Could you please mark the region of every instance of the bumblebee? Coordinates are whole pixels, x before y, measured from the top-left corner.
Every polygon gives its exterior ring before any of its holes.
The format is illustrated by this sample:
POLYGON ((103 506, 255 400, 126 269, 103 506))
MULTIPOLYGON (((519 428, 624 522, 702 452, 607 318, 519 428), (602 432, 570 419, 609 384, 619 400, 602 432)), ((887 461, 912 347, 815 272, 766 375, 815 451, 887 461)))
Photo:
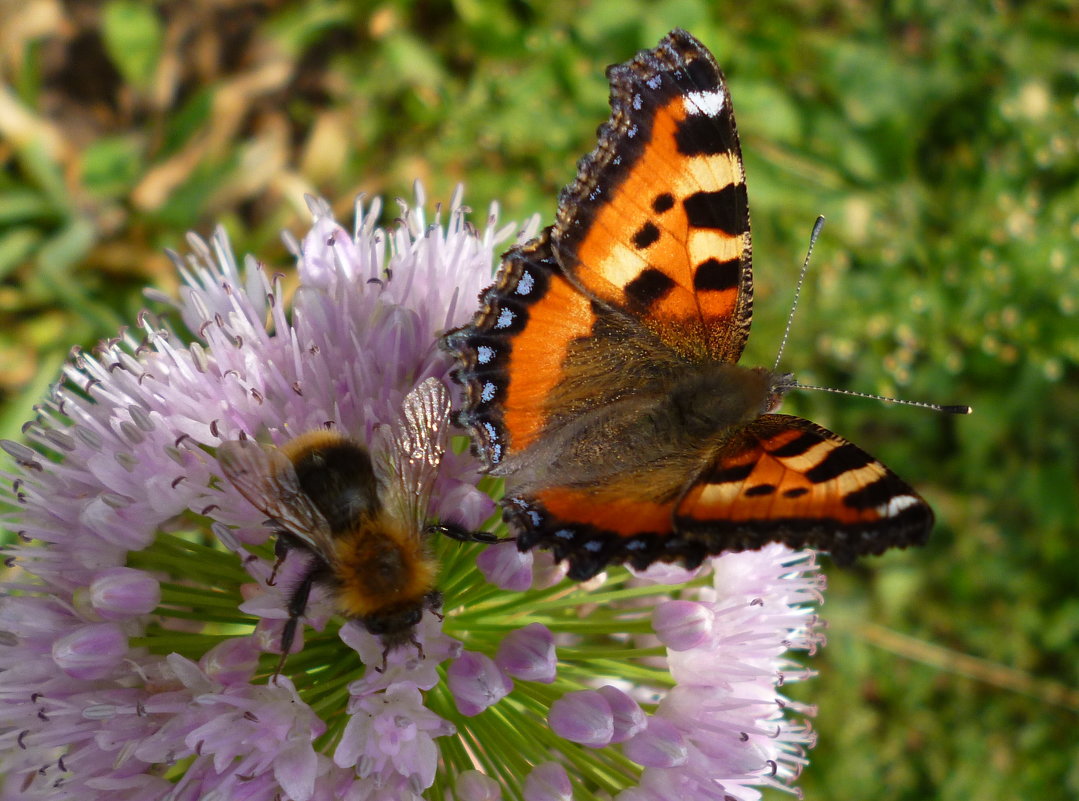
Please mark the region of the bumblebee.
POLYGON ((414 631, 426 610, 438 614, 443 600, 436 586, 438 565, 429 548, 430 533, 437 530, 458 539, 475 538, 454 526, 428 526, 429 497, 446 447, 449 401, 445 386, 433 377, 416 387, 403 401, 402 411, 395 424, 383 430, 383 445, 377 466, 365 446, 336 432, 324 430, 308 432, 277 448, 247 439, 225 442, 216 451, 222 473, 249 502, 268 517, 267 523, 277 535, 275 546, 279 566, 289 550, 302 550, 310 556, 310 567, 288 595, 287 609, 289 616, 282 633, 280 672, 315 584, 331 590, 336 610, 347 619, 358 621, 382 641, 384 665, 389 652, 410 643, 424 656, 414 631))

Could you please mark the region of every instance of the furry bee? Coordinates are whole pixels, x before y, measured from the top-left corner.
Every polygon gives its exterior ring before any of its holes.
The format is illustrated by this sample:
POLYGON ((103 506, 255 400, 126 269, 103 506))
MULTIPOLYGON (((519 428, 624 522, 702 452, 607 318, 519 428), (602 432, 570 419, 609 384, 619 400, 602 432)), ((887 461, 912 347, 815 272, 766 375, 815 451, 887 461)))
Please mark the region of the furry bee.
POLYGON ((389 652, 410 643, 424 656, 414 631, 426 610, 438 613, 443 599, 436 587, 437 563, 429 549, 429 532, 437 530, 456 536, 456 527, 428 526, 429 497, 446 447, 449 401, 445 386, 433 377, 418 386, 405 398, 399 419, 384 432, 382 450, 377 464, 363 445, 338 433, 326 430, 308 432, 278 448, 247 439, 225 442, 216 451, 222 473, 250 503, 266 515, 277 536, 275 547, 279 566, 290 549, 302 550, 311 556, 309 568, 289 594, 287 608, 289 616, 282 633, 280 671, 292 645, 313 586, 318 583, 332 591, 336 610, 347 619, 358 621, 382 641, 384 666, 389 652))

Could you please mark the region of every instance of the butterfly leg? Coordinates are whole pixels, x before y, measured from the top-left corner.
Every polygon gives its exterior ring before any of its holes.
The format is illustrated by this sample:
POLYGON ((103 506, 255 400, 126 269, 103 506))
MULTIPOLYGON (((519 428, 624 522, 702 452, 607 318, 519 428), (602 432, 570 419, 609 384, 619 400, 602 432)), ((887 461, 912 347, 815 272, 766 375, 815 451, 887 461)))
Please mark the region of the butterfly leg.
POLYGON ((458 541, 465 542, 492 544, 516 541, 517 537, 499 537, 491 532, 470 530, 452 523, 441 523, 430 527, 426 530, 432 534, 436 533, 458 541))

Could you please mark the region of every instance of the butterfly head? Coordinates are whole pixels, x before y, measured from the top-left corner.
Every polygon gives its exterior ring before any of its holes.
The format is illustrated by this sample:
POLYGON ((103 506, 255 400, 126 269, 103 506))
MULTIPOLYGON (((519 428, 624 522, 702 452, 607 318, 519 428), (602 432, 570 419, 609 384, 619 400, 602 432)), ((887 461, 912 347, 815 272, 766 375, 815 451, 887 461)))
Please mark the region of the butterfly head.
POLYGON ((799 386, 792 373, 775 373, 762 367, 755 367, 754 371, 770 376, 769 390, 762 413, 769 413, 775 411, 780 406, 785 395, 790 391, 799 386))

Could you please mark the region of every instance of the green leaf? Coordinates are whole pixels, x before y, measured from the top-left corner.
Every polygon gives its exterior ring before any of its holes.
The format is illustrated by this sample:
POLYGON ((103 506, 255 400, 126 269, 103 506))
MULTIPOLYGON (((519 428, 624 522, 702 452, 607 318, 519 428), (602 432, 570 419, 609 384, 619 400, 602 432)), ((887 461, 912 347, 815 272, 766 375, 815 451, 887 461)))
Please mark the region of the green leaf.
POLYGON ((162 27, 152 4, 127 0, 114 0, 105 6, 102 22, 102 32, 107 52, 125 80, 141 90, 147 90, 151 85, 164 38, 162 27))
POLYGON ((93 143, 84 151, 82 160, 83 172, 82 176, 88 192, 100 197, 120 197, 135 184, 143 167, 143 148, 141 140, 134 136, 100 138, 93 143))

